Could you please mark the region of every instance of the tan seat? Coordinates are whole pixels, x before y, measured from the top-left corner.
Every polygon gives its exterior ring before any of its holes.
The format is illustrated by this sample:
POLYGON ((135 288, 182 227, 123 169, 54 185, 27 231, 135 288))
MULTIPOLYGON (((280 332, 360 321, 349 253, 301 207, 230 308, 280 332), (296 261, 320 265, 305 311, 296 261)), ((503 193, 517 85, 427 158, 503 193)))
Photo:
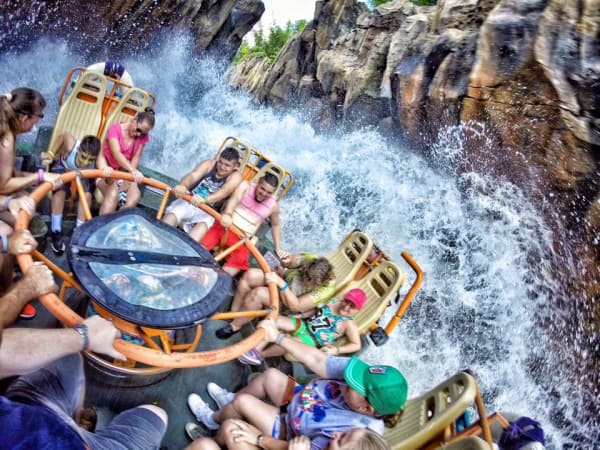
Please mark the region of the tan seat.
POLYGON ((490 450, 490 446, 482 439, 478 437, 474 436, 469 436, 457 440, 447 444, 442 444, 439 448, 439 450, 490 450))
POLYGON ((87 135, 98 135, 102 121, 102 112, 103 102, 106 91, 106 79, 103 75, 91 72, 85 72, 76 81, 70 93, 61 106, 58 113, 56 122, 49 143, 48 149, 54 149, 56 142, 66 131, 78 141, 87 135))
POLYGON ((109 114, 105 122, 102 127, 100 138, 103 142, 106 134, 109 127, 115 123, 125 122, 129 122, 137 113, 142 112, 148 107, 151 102, 151 98, 149 94, 143 90, 135 87, 128 89, 119 102, 109 114))
POLYGON ((253 151, 253 149, 249 146, 236 138, 229 137, 224 140, 219 149, 215 158, 216 160, 224 148, 229 147, 233 148, 237 150, 240 156, 239 164, 240 163, 239 171, 243 174, 246 166, 250 158, 250 156, 253 151))
POLYGON ((336 250, 327 256, 328 261, 333 265, 336 281, 336 291, 340 290, 348 283, 353 280, 356 274, 370 253, 373 247, 373 242, 366 234, 357 230, 352 232, 336 250))
POLYGON ((419 448, 434 439, 438 438, 445 428, 453 424, 474 402, 477 394, 477 384, 473 377, 465 372, 459 372, 450 378, 421 396, 408 400, 398 423, 394 428, 385 430, 384 437, 392 450, 411 450, 419 448))

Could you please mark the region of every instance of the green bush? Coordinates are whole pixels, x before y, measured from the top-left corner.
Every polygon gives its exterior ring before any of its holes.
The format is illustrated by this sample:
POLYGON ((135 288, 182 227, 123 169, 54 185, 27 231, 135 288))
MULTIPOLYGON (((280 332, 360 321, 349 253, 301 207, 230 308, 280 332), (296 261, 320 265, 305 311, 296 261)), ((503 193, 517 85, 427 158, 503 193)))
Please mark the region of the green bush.
POLYGON ((245 59, 257 57, 266 57, 269 61, 269 63, 273 63, 279 52, 287 42, 291 36, 301 31, 305 28, 307 20, 299 20, 293 23, 289 21, 284 28, 274 24, 270 28, 266 39, 262 27, 253 32, 254 45, 250 45, 247 41, 243 41, 233 61, 235 64, 245 59))

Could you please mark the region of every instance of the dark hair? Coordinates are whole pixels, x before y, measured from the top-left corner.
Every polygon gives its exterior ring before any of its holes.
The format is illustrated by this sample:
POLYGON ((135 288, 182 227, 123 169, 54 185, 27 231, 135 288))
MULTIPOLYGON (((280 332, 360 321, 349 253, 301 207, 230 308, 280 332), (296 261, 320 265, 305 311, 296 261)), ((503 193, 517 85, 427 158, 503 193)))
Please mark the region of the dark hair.
POLYGON ((20 125, 18 115, 22 115, 37 116, 41 115, 46 105, 45 99, 38 91, 28 88, 21 87, 14 90, 10 93, 0 97, 0 138, 8 133, 17 134, 20 130, 20 125))
POLYGON ((230 147, 227 147, 220 153, 219 158, 223 158, 225 160, 230 161, 234 161, 239 163, 240 156, 238 151, 234 148, 230 147))
POLYGON ((303 265, 300 269, 303 280, 311 282, 317 286, 323 285, 334 279, 335 274, 333 267, 326 257, 321 257, 320 258, 314 259, 303 265))
POLYGON ((81 139, 79 150, 85 151, 90 155, 97 157, 100 151, 101 147, 101 143, 99 139, 95 136, 91 135, 88 135, 81 139))
POLYGON ((147 123, 150 127, 151 128, 153 128, 155 124, 155 113, 153 109, 148 107, 142 112, 138 112, 136 116, 136 120, 139 122, 143 122, 147 123))
POLYGON ((259 180, 259 182, 264 182, 276 188, 277 188, 279 179, 273 174, 271 173, 265 173, 259 180))

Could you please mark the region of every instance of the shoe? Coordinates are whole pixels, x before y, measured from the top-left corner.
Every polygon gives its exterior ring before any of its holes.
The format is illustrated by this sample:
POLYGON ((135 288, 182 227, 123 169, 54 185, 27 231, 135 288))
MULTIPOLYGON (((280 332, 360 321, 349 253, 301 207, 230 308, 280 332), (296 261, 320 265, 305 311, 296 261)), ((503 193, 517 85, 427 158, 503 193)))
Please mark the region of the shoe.
POLYGON ((235 394, 226 390, 215 383, 209 382, 207 385, 207 390, 210 396, 215 402, 218 406, 220 410, 226 405, 234 400, 235 394))
POLYGON ((212 417, 214 411, 209 407, 207 403, 203 401, 199 395, 195 393, 193 393, 188 396, 187 401, 189 407, 191 411, 199 422, 200 422, 208 428, 215 430, 219 428, 219 424, 215 423, 212 417))
POLYGON ((50 235, 51 241, 51 247, 55 254, 60 255, 64 252, 66 247, 64 242, 63 239, 63 235, 62 231, 52 231, 50 235))
POLYGON ((229 324, 219 329, 215 332, 217 338, 222 339, 227 339, 236 334, 240 332, 241 328, 238 330, 233 330, 231 324, 229 324))
POLYGON ((35 317, 37 313, 37 312, 34 306, 30 304, 26 304, 25 306, 19 315, 20 319, 31 319, 35 317))
POLYGON ((260 353, 257 349, 253 349, 241 355, 238 359, 241 363, 246 364, 258 366, 263 364, 264 360, 260 353))
POLYGON ((190 422, 186 423, 185 428, 186 433, 191 440, 196 440, 202 437, 204 437, 204 435, 200 426, 196 424, 190 422))

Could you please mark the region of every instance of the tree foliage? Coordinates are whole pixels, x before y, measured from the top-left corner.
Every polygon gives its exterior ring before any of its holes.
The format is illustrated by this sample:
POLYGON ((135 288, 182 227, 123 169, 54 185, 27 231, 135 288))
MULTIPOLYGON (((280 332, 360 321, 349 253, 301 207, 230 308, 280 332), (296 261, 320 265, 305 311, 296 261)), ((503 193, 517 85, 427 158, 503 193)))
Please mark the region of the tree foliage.
POLYGON ((265 37, 264 31, 261 27, 253 32, 254 45, 250 45, 245 39, 242 43, 234 59, 234 64, 242 60, 257 57, 266 57, 269 61, 269 63, 273 63, 279 52, 287 42, 291 36, 301 31, 305 28, 307 20, 299 20, 292 23, 289 20, 284 28, 275 24, 270 27, 268 35, 265 37))

